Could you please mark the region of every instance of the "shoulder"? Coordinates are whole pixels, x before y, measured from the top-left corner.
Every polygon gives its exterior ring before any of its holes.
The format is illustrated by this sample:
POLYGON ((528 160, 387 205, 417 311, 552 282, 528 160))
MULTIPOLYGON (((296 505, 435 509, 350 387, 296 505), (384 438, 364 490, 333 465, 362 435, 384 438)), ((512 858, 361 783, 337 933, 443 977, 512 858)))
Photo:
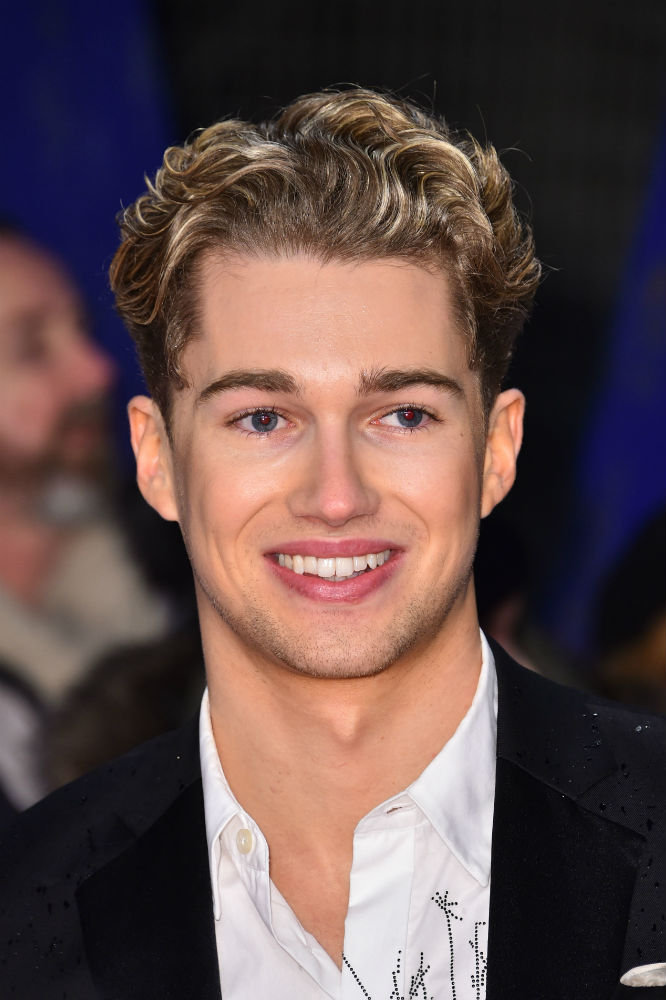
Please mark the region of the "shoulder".
POLYGON ((84 882, 116 859, 153 826, 188 789, 194 790, 200 777, 197 725, 192 721, 188 726, 153 740, 63 788, 19 816, 0 842, 0 937, 4 944, 0 965, 0 991, 3 997, 15 996, 21 1000, 52 1000, 64 996, 93 996, 93 991, 80 924, 78 891, 84 882))
POLYGON ((666 718, 640 710, 636 710, 593 694, 556 683, 518 665, 497 645, 493 644, 498 681, 498 755, 530 770, 535 768, 551 772, 553 785, 587 786, 601 773, 610 770, 643 775, 652 787, 663 780, 666 769, 666 718))
MULTIPOLYGON (((663 936, 659 930, 665 899, 656 861, 662 857, 666 833, 666 719, 555 683, 517 665, 498 647, 493 645, 498 681, 497 777, 493 835, 495 898, 512 897, 526 862, 541 881, 541 890, 554 904, 554 911, 575 899, 580 926, 600 944, 615 937, 618 950, 623 948, 623 969, 663 959, 663 936), (518 859, 518 867, 510 867, 511 859, 518 859)), ((516 946, 531 934, 530 925, 539 926, 539 912, 523 894, 521 905, 530 915, 521 935, 511 938, 516 946)), ((532 897, 539 898, 531 881, 532 897)))
POLYGON ((185 788, 200 777, 197 727, 194 721, 182 728, 156 738, 56 791, 18 817, 0 841, 0 917, 6 908, 7 901, 30 885, 51 884, 63 878, 75 889, 84 879, 155 822, 185 788))

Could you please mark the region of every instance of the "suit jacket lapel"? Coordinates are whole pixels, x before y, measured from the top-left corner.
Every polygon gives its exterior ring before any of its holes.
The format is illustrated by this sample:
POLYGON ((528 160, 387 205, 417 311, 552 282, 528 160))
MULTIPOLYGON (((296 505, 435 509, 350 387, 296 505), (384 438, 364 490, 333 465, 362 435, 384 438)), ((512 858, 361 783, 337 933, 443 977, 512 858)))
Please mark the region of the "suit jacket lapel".
POLYGON ((180 1000, 184 997, 195 997, 199 1000, 219 1000, 220 994, 201 783, 200 778, 184 789, 156 822, 107 865, 83 883, 77 894, 85 949, 94 983, 102 997, 111 1000, 180 1000))
POLYGON ((608 823, 579 808, 576 803, 507 761, 498 760, 492 864, 488 959, 488 1000, 530 1000, 583 997, 587 1000, 609 1000, 620 974, 620 963, 642 842, 638 836, 619 827, 607 831, 608 823))
MULTIPOLYGON (((493 832, 487 986, 487 1000, 573 1000, 619 1000, 628 990, 617 986, 620 973, 633 965, 661 960, 655 936, 646 948, 646 921, 651 924, 657 900, 650 906, 645 895, 653 854, 661 856, 664 846, 650 845, 645 835, 645 789, 633 787, 633 799, 625 793, 632 766, 614 759, 612 741, 604 738, 601 706, 585 707, 579 696, 525 671, 494 646, 499 691, 496 793, 493 832)), ((202 794, 195 729, 190 744, 161 771, 174 783, 175 795, 162 786, 163 803, 151 804, 151 815, 129 788, 124 843, 112 852, 113 859, 82 884, 77 894, 86 953, 97 989, 104 1000, 180 1000, 188 995, 201 1000, 220 1000, 220 995, 202 794)), ((633 989, 635 999, 644 991, 633 989)))
POLYGON ((604 740, 594 705, 587 711, 577 695, 522 670, 495 646, 499 694, 496 787, 492 850, 487 987, 487 1000, 561 1000, 579 996, 591 1000, 610 1000, 618 983, 636 880, 645 842, 639 831, 604 816, 612 801, 607 795, 620 770, 608 741, 604 740))

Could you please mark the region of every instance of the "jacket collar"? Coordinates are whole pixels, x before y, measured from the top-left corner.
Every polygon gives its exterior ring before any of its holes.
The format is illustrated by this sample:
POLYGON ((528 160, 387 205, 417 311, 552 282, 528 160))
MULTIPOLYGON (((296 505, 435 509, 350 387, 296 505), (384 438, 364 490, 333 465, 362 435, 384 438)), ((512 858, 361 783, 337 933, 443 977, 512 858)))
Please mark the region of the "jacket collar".
POLYGON ((624 710, 554 684, 518 666, 494 644, 498 681, 498 728, 496 790, 492 847, 487 1000, 524 1000, 524 996, 558 998, 585 996, 587 1000, 608 1000, 617 993, 620 975, 633 965, 662 960, 654 934, 652 944, 645 928, 656 912, 656 898, 647 907, 641 882, 650 854, 646 841, 645 815, 650 808, 650 789, 642 788, 640 806, 629 790, 626 761, 616 759, 617 716, 628 715, 624 710))
POLYGON ((179 1000, 189 996, 202 1000, 220 1000, 220 993, 200 775, 195 725, 183 731, 181 743, 170 772, 160 780, 172 779, 178 790, 175 799, 147 829, 140 831, 112 861, 81 885, 77 894, 84 944, 93 980, 101 996, 129 1000, 179 1000))
MULTIPOLYGON (((493 646, 498 680, 497 770, 492 850, 487 1000, 568 1000, 576 996, 604 1000, 625 995, 627 989, 618 985, 620 975, 632 966, 663 960, 658 940, 650 931, 654 915, 664 912, 654 895, 649 899, 651 857, 660 857, 664 846, 650 842, 645 818, 655 806, 654 791, 637 785, 630 760, 617 759, 611 734, 615 709, 555 685, 517 666, 498 646, 493 646)), ((99 994, 125 1000, 180 1000, 184 996, 220 1000, 210 881, 196 727, 192 725, 170 748, 169 761, 156 762, 154 790, 165 806, 150 805, 150 824, 143 803, 130 805, 128 842, 112 861, 81 885, 77 895, 87 956, 99 994)), ((655 822, 653 836, 663 836, 663 828, 655 822)))

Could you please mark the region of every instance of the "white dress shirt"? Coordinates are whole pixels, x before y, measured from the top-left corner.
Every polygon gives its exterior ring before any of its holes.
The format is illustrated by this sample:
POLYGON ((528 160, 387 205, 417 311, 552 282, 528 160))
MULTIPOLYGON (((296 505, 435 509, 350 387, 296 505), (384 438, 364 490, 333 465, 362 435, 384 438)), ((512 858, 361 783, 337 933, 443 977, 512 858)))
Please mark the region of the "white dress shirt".
POLYGON ((203 698, 200 721, 200 745, 206 822, 220 975, 223 1000, 295 1000, 401 1000, 410 996, 438 1000, 484 1000, 485 992, 488 909, 495 768, 497 694, 493 655, 482 635, 482 668, 474 701, 452 737, 416 781, 404 791, 376 807, 360 821, 355 830, 342 970, 304 928, 270 879, 268 846, 262 832, 233 796, 223 774, 212 733, 207 692, 203 698))

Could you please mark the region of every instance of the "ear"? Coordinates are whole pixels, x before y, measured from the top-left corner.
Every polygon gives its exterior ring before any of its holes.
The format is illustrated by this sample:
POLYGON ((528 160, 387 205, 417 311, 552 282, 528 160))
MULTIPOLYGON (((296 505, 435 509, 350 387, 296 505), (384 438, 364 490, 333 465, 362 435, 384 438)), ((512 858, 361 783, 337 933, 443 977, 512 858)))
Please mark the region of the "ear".
POLYGON ((525 398, 519 389, 509 389, 499 394, 490 414, 486 439, 482 493, 481 516, 486 517, 507 494, 515 481, 517 457, 522 443, 525 398))
POLYGON ((146 501, 166 520, 177 521, 178 517, 171 448, 161 414, 157 405, 147 396, 136 396, 128 403, 128 414, 130 426, 131 442, 136 461, 138 486, 146 501))

